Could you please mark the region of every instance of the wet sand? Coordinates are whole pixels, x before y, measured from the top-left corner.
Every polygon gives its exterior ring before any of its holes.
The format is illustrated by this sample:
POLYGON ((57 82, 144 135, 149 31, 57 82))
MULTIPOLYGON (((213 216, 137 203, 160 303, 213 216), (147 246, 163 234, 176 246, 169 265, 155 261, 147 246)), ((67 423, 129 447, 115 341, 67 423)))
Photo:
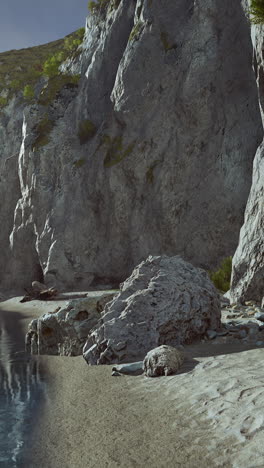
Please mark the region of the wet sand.
MULTIPOLYGON (((137 467, 166 468, 179 467, 183 468, 224 467, 250 468, 264 467, 263 426, 262 410, 264 402, 264 378, 263 349, 249 349, 242 345, 214 345, 205 343, 186 348, 188 358, 180 373, 174 376, 152 379, 141 376, 134 377, 130 376, 111 377, 111 366, 87 366, 82 357, 41 356, 39 361, 45 364, 47 384, 46 402, 41 414, 37 419, 31 446, 27 448, 28 456, 27 467, 34 468, 137 467)), ((17 311, 22 315, 21 321, 25 330, 30 319, 56 308, 59 304, 35 301, 21 305, 16 298, 3 303, 6 309, 17 311)))

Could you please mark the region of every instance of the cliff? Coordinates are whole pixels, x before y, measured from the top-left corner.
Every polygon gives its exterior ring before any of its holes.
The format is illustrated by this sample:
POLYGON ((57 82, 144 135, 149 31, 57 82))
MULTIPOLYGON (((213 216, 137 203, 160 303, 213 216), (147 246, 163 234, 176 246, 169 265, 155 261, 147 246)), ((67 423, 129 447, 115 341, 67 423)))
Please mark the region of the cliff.
MULTIPOLYGON (((233 267, 231 283, 231 298, 235 301, 245 301, 251 299, 264 302, 264 148, 262 142, 258 149, 254 160, 251 190, 249 196, 245 212, 244 223, 241 229, 240 234, 239 243, 233 259, 233 267)), ((263 35, 264 29, 262 25, 255 25, 253 24, 251 28, 251 35, 254 52, 254 67, 259 94, 259 99, 262 121, 264 124, 264 71, 263 48, 263 35)), ((249 2, 245 1, 244 7, 247 13, 249 2)))
POLYGON ((252 65, 252 48, 249 23, 239 1, 147 0, 108 1, 104 8, 94 10, 87 21, 84 40, 76 55, 65 61, 57 78, 39 80, 34 86, 34 98, 30 104, 20 100, 19 92, 2 108, 0 138, 0 214, 1 232, 0 287, 22 287, 37 279, 62 288, 82 288, 93 284, 122 281, 130 274, 135 264, 150 254, 180 254, 195 265, 207 268, 214 268, 222 258, 232 254, 236 249, 252 179, 252 163, 263 134, 257 86, 252 65), (66 77, 79 75, 81 80, 74 80, 66 77), (55 87, 57 79, 62 80, 62 86, 55 87))

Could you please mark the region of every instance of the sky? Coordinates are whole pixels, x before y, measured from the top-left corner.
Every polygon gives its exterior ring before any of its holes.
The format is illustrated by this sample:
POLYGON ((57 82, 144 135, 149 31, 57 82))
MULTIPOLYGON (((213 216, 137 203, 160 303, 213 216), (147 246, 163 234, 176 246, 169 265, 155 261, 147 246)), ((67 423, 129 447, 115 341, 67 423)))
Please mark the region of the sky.
POLYGON ((24 48, 42 44, 61 38, 79 28, 84 26, 86 17, 88 15, 87 0, 0 0, 0 53, 7 50, 24 48))

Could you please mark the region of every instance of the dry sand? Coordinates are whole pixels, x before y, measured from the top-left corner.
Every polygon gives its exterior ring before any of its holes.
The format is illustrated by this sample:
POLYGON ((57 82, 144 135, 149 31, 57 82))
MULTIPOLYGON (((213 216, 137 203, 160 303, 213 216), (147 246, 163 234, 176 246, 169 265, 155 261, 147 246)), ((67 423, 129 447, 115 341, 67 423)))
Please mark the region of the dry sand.
MULTIPOLYGON (((111 377, 111 366, 88 367, 81 356, 73 358, 66 357, 42 356, 38 359, 45 365, 47 385, 46 400, 36 424, 31 447, 28 447, 29 461, 26 468, 100 468, 111 467, 191 468, 218 467, 251 468, 264 467, 264 349, 249 349, 243 344, 224 346, 205 343, 194 346, 186 347, 187 359, 180 373, 174 376, 153 379, 142 376, 131 376, 111 377)), ((25 331, 30 319, 54 309, 63 303, 35 301, 20 305, 18 297, 0 304, 2 309, 21 313, 25 331)))

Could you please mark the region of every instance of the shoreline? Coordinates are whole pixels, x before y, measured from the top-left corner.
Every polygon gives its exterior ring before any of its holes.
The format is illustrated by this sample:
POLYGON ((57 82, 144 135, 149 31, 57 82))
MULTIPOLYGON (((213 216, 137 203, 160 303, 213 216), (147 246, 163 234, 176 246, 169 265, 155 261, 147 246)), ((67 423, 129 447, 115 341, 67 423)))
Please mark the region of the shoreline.
MULTIPOLYGON (((27 468, 53 468, 116 467, 197 468, 214 467, 254 467, 262 449, 258 442, 263 434, 261 427, 249 441, 242 437, 240 441, 238 434, 248 416, 245 411, 253 412, 249 403, 255 396, 261 375, 261 363, 262 349, 251 349, 241 345, 228 345, 196 344, 186 347, 187 360, 178 374, 170 377, 148 378, 143 375, 111 377, 111 366, 88 366, 82 357, 39 356, 38 360, 45 369, 45 380, 47 384, 46 399, 41 410, 31 442, 31 446, 27 448, 27 468), (239 394, 250 387, 247 370, 251 370, 251 381, 255 379, 252 390, 248 390, 248 400, 239 400, 239 394), (240 464, 242 454, 245 463, 236 465, 236 458, 240 464), (224 402, 233 400, 234 408, 224 402), (232 430, 234 423, 237 419, 237 430, 232 430)), ((21 323, 25 332, 30 320, 57 307, 56 301, 37 301, 21 304, 17 297, 0 304, 0 308, 22 314, 21 323)), ((264 405, 264 392, 258 405, 264 405)))

